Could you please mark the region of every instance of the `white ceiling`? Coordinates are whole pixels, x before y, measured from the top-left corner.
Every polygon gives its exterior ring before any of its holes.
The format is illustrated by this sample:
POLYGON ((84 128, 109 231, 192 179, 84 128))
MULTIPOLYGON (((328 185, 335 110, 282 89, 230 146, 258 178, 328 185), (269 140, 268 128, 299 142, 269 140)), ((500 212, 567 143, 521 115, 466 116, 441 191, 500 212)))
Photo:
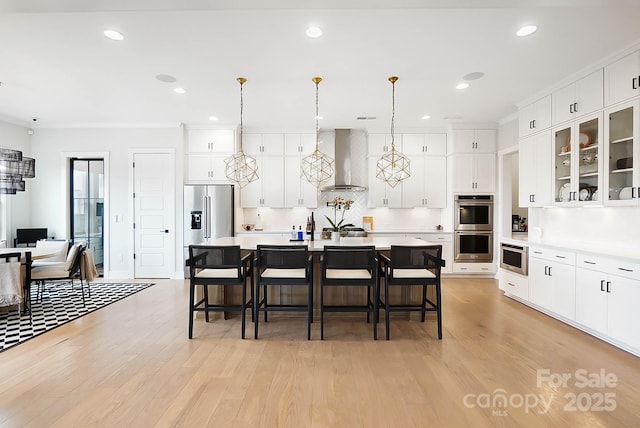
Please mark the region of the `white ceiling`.
POLYGON ((219 116, 218 126, 235 126, 239 120, 239 87, 235 77, 246 76, 244 122, 246 128, 314 129, 315 91, 312 76, 321 76, 320 99, 321 128, 389 128, 391 113, 391 74, 400 77, 396 87, 396 128, 440 128, 451 122, 496 122, 514 113, 519 102, 606 57, 640 41, 640 2, 636 0, 557 0, 533 1, 367 0, 304 2, 300 0, 246 1, 111 0, 107 2, 31 0, 0 0, 0 118, 31 127, 128 126, 176 124, 209 125, 208 116, 219 116), (481 70, 486 76, 462 92, 453 88, 465 74, 481 70), (528 38, 517 38, 514 33, 522 24, 535 23, 539 31, 528 38), (106 28, 118 29, 127 37, 121 43, 106 39, 101 32, 106 28), (321 39, 308 39, 303 32, 312 23, 325 30, 321 39), (178 78, 175 84, 159 82, 154 76, 167 73, 178 78), (173 93, 174 85, 188 88, 186 96, 173 93), (358 115, 378 118, 368 122, 357 120, 358 115), (427 113, 433 117, 428 122, 420 118, 427 113))

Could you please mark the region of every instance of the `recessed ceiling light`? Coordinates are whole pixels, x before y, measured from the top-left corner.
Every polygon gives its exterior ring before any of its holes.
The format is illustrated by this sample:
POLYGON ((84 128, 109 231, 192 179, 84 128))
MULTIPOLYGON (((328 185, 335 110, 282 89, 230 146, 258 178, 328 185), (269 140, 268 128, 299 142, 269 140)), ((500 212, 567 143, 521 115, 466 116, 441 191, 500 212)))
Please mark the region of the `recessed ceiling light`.
POLYGON ((124 35, 121 33, 115 30, 104 30, 103 34, 108 38, 112 40, 118 41, 122 41, 124 39, 124 35))
POLYGON ((177 80, 174 76, 166 74, 158 74, 157 76, 156 74, 156 79, 162 82, 169 83, 173 83, 177 81, 177 80))
POLYGON ((465 82, 462 82, 456 85, 456 89, 460 90, 465 89, 469 87, 469 84, 465 82))
POLYGON ((431 116, 429 115, 425 115, 421 117, 421 119, 426 120, 431 118, 431 116))
POLYGON ((219 120, 218 117, 212 116, 210 116, 209 119, 211 121, 217 121, 219 120))
POLYGON ((528 25, 520 28, 516 33, 517 36, 522 37, 527 36, 532 34, 537 30, 537 26, 533 25, 528 25))
POLYGON ((317 38, 321 37, 323 33, 322 29, 316 26, 311 26, 306 29, 306 35, 311 38, 317 38))
POLYGON ((177 87, 173 89, 173 91, 179 94, 186 94, 187 92, 188 91, 184 88, 180 87, 177 87))

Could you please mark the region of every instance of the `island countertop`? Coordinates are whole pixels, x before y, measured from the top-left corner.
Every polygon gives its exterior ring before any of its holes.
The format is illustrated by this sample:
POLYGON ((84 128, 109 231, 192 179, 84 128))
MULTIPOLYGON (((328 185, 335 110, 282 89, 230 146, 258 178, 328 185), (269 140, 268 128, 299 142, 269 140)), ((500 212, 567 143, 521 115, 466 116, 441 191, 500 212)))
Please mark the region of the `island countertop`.
POLYGON ((253 236, 241 235, 243 236, 214 238, 203 241, 200 245, 222 245, 226 246, 239 245, 242 250, 256 250, 258 245, 308 245, 309 251, 323 251, 325 246, 364 246, 371 245, 375 246, 376 250, 389 250, 392 245, 420 246, 421 245, 438 245, 438 242, 431 242, 416 238, 386 236, 352 237, 342 237, 339 241, 325 240, 316 240, 292 241, 283 237, 263 236, 257 235, 253 236))

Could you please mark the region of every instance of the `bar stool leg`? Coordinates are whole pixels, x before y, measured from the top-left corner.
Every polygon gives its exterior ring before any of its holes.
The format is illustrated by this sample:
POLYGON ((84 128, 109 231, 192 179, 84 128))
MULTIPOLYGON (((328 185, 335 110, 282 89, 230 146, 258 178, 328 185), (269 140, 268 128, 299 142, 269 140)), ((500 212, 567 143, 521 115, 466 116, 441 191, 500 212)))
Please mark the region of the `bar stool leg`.
POLYGON ((255 298, 253 306, 254 306, 254 339, 258 339, 259 312, 260 304, 260 285, 259 285, 256 280, 255 290, 255 294, 254 298, 255 298))
POLYGON ((245 339, 246 314, 246 282, 242 282, 242 290, 241 297, 242 295, 241 308, 241 339, 245 339))
POLYGON ((438 337, 441 341, 442 337, 442 323, 441 302, 441 285, 439 280, 436 284, 436 288, 437 310, 437 315, 438 333, 438 337))
POLYGON ((426 313, 427 293, 427 285, 422 285, 422 305, 421 322, 425 323, 426 313))
POLYGON ((390 300, 389 291, 389 283, 388 278, 385 278, 385 320, 386 336, 386 340, 390 340, 390 307, 389 298, 390 300))
POLYGON ((321 282, 320 289, 320 313, 321 333, 321 340, 324 340, 324 287, 322 283, 321 282))
POLYGON ((189 312, 189 328, 188 335, 189 339, 192 339, 193 335, 193 329, 194 307, 194 286, 195 288, 193 281, 190 281, 190 291, 189 312))
POLYGON ((209 323, 209 314, 208 307, 209 303, 208 292, 208 285, 203 285, 204 308, 205 310, 205 322, 209 323))

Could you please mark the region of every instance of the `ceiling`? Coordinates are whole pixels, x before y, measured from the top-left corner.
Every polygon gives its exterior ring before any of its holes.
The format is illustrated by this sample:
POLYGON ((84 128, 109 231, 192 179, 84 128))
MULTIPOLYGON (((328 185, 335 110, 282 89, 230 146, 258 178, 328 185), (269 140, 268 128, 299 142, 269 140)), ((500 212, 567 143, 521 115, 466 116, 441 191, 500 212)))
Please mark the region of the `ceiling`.
POLYGON ((48 0, 0 0, 0 119, 30 127, 92 127, 193 125, 236 126, 239 121, 239 75, 249 79, 244 87, 244 124, 246 128, 314 129, 315 99, 314 76, 320 76, 320 128, 352 128, 389 129, 391 114, 391 85, 386 78, 396 74, 396 125, 397 129, 440 128, 458 122, 497 122, 517 112, 516 104, 606 57, 640 41, 640 3, 636 0, 548 0, 544 1, 500 0, 343 0, 304 2, 299 0, 247 1, 112 0, 105 2, 78 0, 55 2, 48 0), (485 75, 463 91, 454 88, 466 74, 479 71, 485 75), (536 23, 538 31, 525 39, 514 36, 520 25, 536 23), (325 34, 316 40, 304 35, 307 25, 321 26, 325 34), (118 43, 104 37, 103 29, 118 29, 126 38, 118 43), (178 81, 169 84, 155 79, 158 74, 173 75, 178 81), (176 85, 189 90, 182 96, 171 91, 176 85), (356 117, 375 117, 364 122, 356 117))

